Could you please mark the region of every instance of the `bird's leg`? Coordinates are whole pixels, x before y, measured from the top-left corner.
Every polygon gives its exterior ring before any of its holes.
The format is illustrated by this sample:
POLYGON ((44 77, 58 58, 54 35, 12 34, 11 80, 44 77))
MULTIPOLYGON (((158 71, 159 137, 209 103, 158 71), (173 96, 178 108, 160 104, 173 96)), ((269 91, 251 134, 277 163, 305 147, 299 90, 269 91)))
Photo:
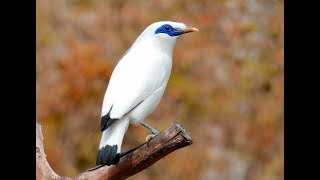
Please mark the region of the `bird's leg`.
POLYGON ((148 144, 150 140, 154 137, 159 134, 159 132, 150 126, 143 122, 142 121, 141 125, 148 129, 148 130, 152 132, 152 134, 147 136, 146 139, 147 144, 148 144))
POLYGON ((148 129, 151 133, 152 132, 153 135, 158 135, 159 133, 159 132, 144 122, 142 122, 141 125, 148 129))

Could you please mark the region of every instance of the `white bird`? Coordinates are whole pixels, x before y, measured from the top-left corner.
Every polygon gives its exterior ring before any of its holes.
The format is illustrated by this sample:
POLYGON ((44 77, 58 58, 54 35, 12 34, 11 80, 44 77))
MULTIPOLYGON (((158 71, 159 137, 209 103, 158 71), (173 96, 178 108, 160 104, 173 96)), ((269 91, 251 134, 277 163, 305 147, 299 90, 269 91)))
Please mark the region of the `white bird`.
POLYGON ((172 65, 172 54, 174 46, 178 37, 183 34, 198 31, 196 28, 188 27, 182 23, 167 21, 163 21, 154 23, 147 27, 120 59, 111 76, 104 98, 101 116, 101 127, 102 135, 97 156, 96 165, 109 165, 118 163, 121 155, 121 147, 123 138, 130 122, 142 125, 152 132, 153 136, 158 134, 159 132, 144 122, 145 117, 152 113, 158 105, 167 85, 170 76, 172 65))

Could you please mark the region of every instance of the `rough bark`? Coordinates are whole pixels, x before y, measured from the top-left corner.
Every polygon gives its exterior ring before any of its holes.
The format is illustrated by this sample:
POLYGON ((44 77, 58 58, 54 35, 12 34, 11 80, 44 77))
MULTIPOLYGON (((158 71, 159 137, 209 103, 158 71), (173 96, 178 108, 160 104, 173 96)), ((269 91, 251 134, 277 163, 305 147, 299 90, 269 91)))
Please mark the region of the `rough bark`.
MULTIPOLYGON (((99 166, 89 169, 75 177, 74 180, 86 180, 90 179, 101 180, 120 180, 125 179, 149 167, 156 162, 170 153, 176 150, 192 144, 192 139, 188 132, 178 123, 174 123, 169 127, 165 130, 153 138, 147 143, 145 143, 125 153, 121 158, 117 165, 107 166, 99 166)), ((42 126, 37 123, 36 126, 36 175, 38 180, 72 180, 72 178, 66 177, 62 177, 56 174, 52 169, 46 159, 46 156, 43 147, 43 143, 42 126)))

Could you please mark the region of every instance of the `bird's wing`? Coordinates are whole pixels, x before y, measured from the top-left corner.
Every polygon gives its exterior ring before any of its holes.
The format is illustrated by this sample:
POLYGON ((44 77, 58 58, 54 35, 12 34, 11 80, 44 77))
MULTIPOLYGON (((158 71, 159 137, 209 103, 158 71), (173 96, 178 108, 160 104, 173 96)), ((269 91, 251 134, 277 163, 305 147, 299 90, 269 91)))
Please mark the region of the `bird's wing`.
POLYGON ((139 55, 143 53, 127 54, 117 65, 111 77, 104 99, 102 110, 102 117, 108 115, 110 119, 119 119, 141 103, 155 91, 160 88, 168 77, 168 70, 171 71, 171 66, 169 70, 166 66, 162 66, 162 65, 158 59, 168 58, 166 57, 152 57, 152 59, 148 59, 148 55, 149 53, 144 53, 144 55, 139 55))

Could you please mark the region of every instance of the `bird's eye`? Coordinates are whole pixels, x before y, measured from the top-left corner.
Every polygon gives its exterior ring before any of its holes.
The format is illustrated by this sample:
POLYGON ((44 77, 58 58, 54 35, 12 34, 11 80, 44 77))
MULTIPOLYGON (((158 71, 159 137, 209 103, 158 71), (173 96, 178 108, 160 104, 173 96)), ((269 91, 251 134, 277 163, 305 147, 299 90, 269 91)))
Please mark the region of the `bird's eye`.
POLYGON ((165 30, 169 30, 170 29, 168 25, 167 27, 166 25, 165 30))

